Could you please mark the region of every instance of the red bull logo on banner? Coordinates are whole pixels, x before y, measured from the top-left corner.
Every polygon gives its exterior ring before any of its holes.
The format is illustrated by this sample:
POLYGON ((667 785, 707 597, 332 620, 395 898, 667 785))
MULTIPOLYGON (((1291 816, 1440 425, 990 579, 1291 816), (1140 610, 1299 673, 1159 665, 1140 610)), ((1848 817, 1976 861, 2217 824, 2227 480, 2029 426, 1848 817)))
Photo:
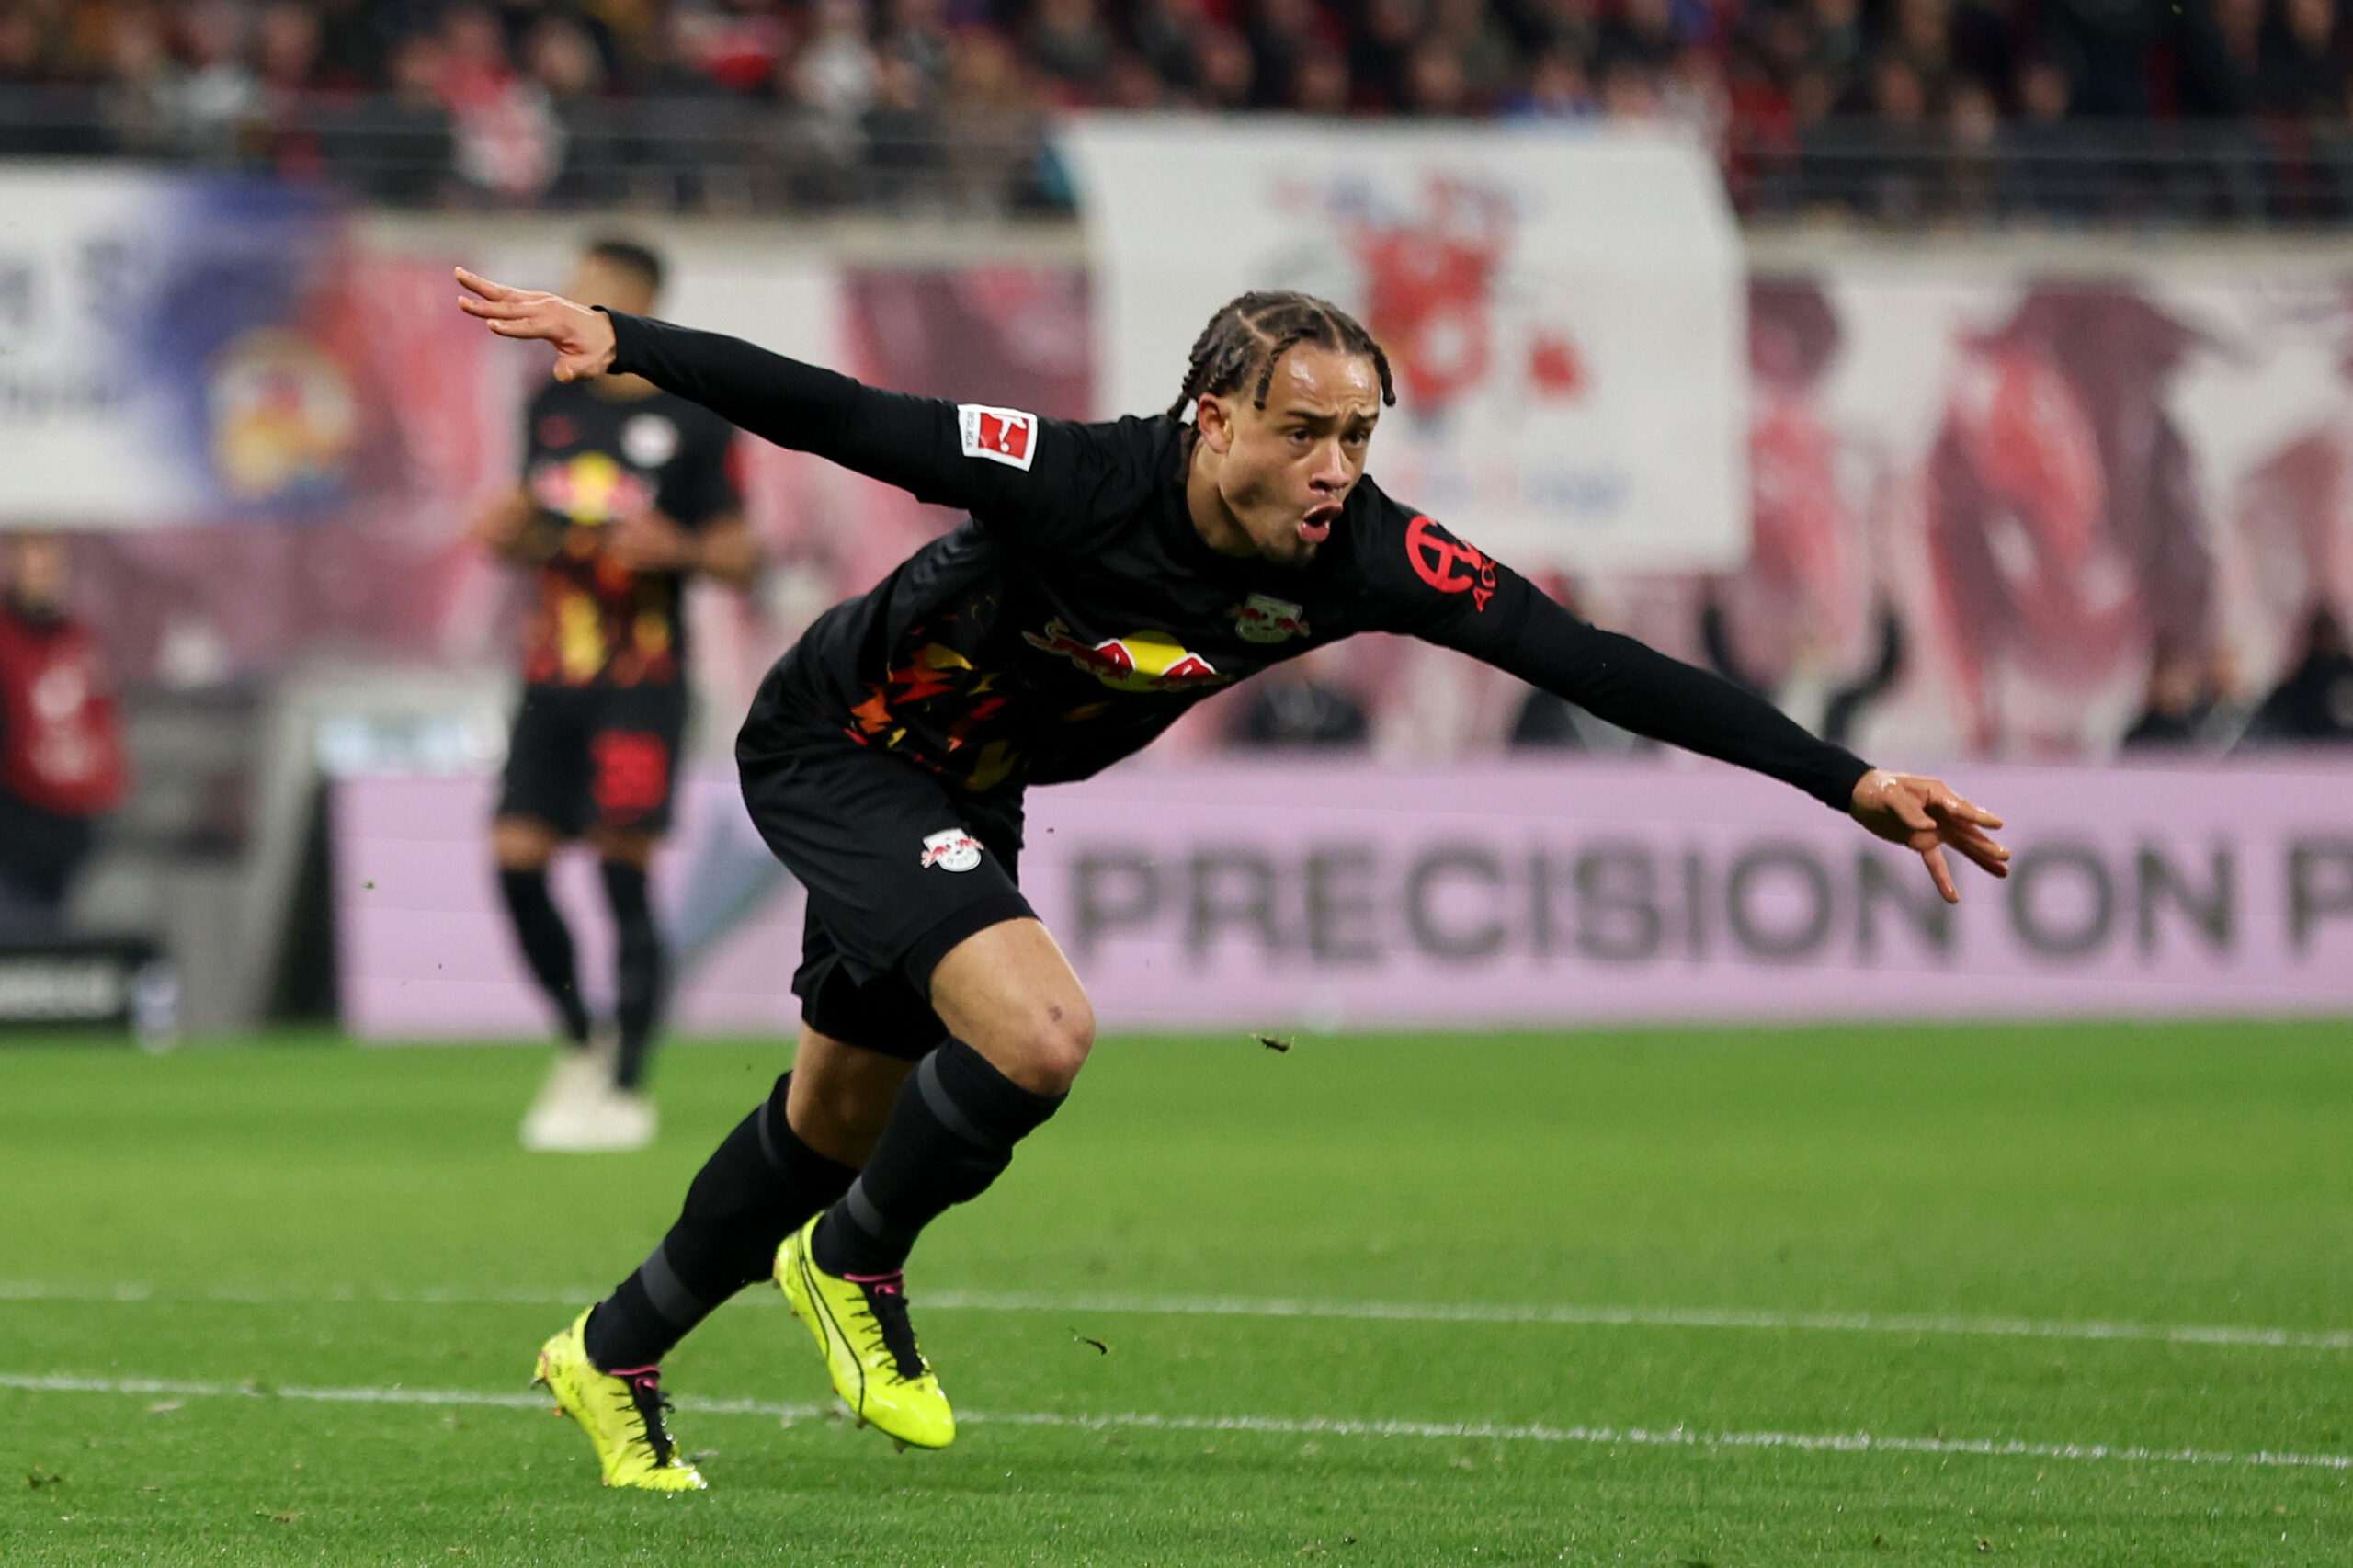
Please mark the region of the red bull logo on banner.
POLYGON ((1256 643, 1279 643, 1295 637, 1304 639, 1312 634, 1302 606, 1252 592, 1242 605, 1228 612, 1235 621, 1235 633, 1245 641, 1256 643))
POLYGON ((1128 692, 1175 692, 1224 684, 1233 678, 1217 671, 1208 659, 1188 650, 1163 632, 1140 631, 1090 644, 1074 636, 1068 626, 1058 618, 1050 622, 1043 635, 1024 631, 1025 641, 1039 650, 1062 656, 1114 689, 1128 692))

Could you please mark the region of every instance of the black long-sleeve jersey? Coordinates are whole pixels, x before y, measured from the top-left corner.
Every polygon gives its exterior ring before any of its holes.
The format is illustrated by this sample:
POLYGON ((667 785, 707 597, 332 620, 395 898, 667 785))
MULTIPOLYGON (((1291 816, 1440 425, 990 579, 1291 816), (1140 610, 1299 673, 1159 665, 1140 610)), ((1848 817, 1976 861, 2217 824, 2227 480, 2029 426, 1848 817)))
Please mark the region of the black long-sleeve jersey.
POLYGON ((1199 699, 1310 649, 1368 631, 1410 634, 1473 655, 1631 731, 1766 773, 1843 810, 1868 765, 1726 681, 1576 619, 1511 570, 1360 479, 1314 559, 1301 567, 1218 554, 1197 533, 1185 501, 1188 427, 1165 415, 1086 424, 881 391, 731 338, 614 312, 617 371, 635 372, 779 445, 810 452, 970 515, 966 523, 918 551, 875 588, 826 612, 770 672, 745 723, 737 752, 747 764, 781 744, 779 721, 795 708, 976 793, 1086 778, 1142 748, 1199 699))

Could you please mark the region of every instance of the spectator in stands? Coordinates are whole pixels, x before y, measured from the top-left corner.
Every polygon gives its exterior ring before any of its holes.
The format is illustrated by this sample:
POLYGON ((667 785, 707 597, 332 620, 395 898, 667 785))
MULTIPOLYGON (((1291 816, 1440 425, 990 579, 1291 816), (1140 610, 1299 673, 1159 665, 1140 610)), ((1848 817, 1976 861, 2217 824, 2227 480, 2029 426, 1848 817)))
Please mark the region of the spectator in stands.
POLYGON ((2302 659, 2261 703, 2238 744, 2245 748, 2300 744, 2343 744, 2353 742, 2353 644, 2349 644, 2343 623, 2329 607, 2317 604, 2307 618, 2302 659))
POLYGON ((30 6, 18 6, 0 10, 0 85, 35 83, 46 80, 50 75, 44 56, 42 30, 38 17, 30 6))
POLYGON ((316 86, 322 38, 320 12, 303 0, 275 0, 257 14, 254 34, 254 57, 260 92, 275 115, 300 105, 301 98, 316 86))
POLYGON ((131 156, 156 156, 172 150, 181 72, 172 58, 160 18, 144 8, 131 8, 117 13, 112 28, 107 78, 97 91, 96 108, 114 151, 131 156))
POLYGON ((0 592, 0 940, 44 939, 62 934, 62 911, 75 874, 92 847, 97 825, 122 799, 125 773, 119 721, 95 642, 66 608, 69 559, 63 540, 46 534, 11 534, 6 543, 6 581, 0 592))
POLYGON ((1467 97, 1481 108, 1493 104, 1514 81, 1519 67, 1518 50, 1487 0, 1435 0, 1430 33, 1454 52, 1467 97))
POLYGON ((970 26, 953 34, 939 113, 950 172, 961 202, 978 209, 998 206, 1010 199, 1037 123, 1036 101, 1020 60, 1002 34, 992 28, 970 26))
POLYGON ((1415 46, 1407 62, 1404 111, 1417 117, 1451 117, 1469 113, 1471 103, 1459 52, 1449 41, 1437 36, 1427 36, 1415 46))
POLYGON ((2262 69, 2265 0, 2186 0, 2179 33, 2177 96, 2180 113, 2190 118, 2235 118, 2250 113, 2256 106, 2262 69))
POLYGON ((312 0, 306 6, 317 19, 317 57, 314 68, 314 85, 343 95, 375 89, 390 84, 388 37, 383 8, 367 0, 312 0))
POLYGON ((1595 0, 1533 0, 1522 8, 1531 47, 1539 51, 1558 51, 1579 62, 1581 68, 1595 56, 1600 39, 1599 8, 1595 0))
POLYGON ((1024 40, 1027 58, 1059 97, 1070 104, 1086 103, 1108 74, 1112 43, 1099 14, 1097 0, 1040 0, 1024 40))
POLYGON ((541 14, 523 38, 521 50, 525 78, 541 93, 557 123, 563 163, 547 197, 553 202, 573 207, 615 203, 626 195, 625 186, 614 174, 626 152, 603 97, 608 84, 605 60, 585 28, 569 13, 551 11, 541 14))
POLYGON ((1171 91, 1181 94, 1191 93, 1198 85, 1200 67, 1195 40, 1210 24, 1201 0, 1142 0, 1128 13, 1128 30, 1136 51, 1171 91))
POLYGON ((2072 79, 2063 66, 2046 56, 2030 59, 2018 73, 2019 116, 2004 126, 1998 143, 2004 173, 2002 204, 2009 211, 2066 217, 2086 210, 2091 200, 2087 182, 2097 177, 2097 167, 2085 160, 2070 140, 2065 125, 2074 91, 2072 79))
POLYGON ((2154 653, 2142 712, 2120 739, 2120 748, 2127 752, 2177 752, 2198 746, 2210 736, 2214 709, 2206 687, 2206 664, 2194 652, 2174 644, 2161 644, 2154 653))
POLYGON ((1424 17, 1419 0, 1366 0, 1359 21, 1351 37, 1351 75, 1373 109, 1396 109, 1404 106, 1408 100, 1407 63, 1423 29, 1424 17))
POLYGON ((234 157, 262 116, 261 87, 246 60, 250 16, 236 0, 194 0, 180 15, 181 48, 189 66, 171 96, 175 139, 185 152, 202 159, 223 160, 234 157))
POLYGON ((1309 53, 1324 45, 1324 24, 1314 0, 1256 0, 1245 34, 1253 56, 1252 105, 1260 108, 1290 108, 1299 64, 1309 53))
POLYGON ((388 55, 389 90, 380 97, 353 104, 329 119, 322 140, 329 164, 345 179, 377 199, 407 204, 426 204, 441 200, 449 185, 455 159, 452 119, 440 93, 445 51, 431 35, 414 34, 398 41, 388 55))
POLYGON ((1681 56, 1685 46, 1675 27, 1673 0, 1626 0, 1604 26, 1597 51, 1597 62, 1605 75, 1618 65, 1631 62, 1657 77, 1672 67, 1681 56))
POLYGON ((942 0, 885 0, 880 51, 884 59, 897 62, 908 74, 903 88, 919 107, 927 109, 938 102, 949 67, 949 41, 942 0))
POLYGON ((1247 108, 1256 67, 1246 42, 1235 29, 1219 24, 1205 28, 1195 41, 1199 67, 1195 93, 1200 107, 1223 110, 1247 108))
POLYGON ((2257 108, 2273 116, 2302 118, 2331 113, 2344 103, 2347 85, 2347 66, 2340 44, 2335 0, 2283 0, 2281 23, 2259 70, 2257 108))
POLYGON ((1351 107, 1354 93, 1346 55, 1329 44, 1319 43, 1298 60, 1293 68, 1289 97, 1290 108, 1309 115, 1334 117, 1346 114, 1351 107))
POLYGON ((1588 118, 1597 112, 1590 79, 1581 57, 1568 50, 1555 47, 1543 50, 1531 62, 1524 87, 1505 97, 1498 105, 1499 111, 1512 118, 1538 120, 1569 120, 1588 118))
POLYGON ((2037 10, 2037 26, 2053 57, 2068 63, 2075 86, 2075 112, 2097 117, 2143 117, 2153 108, 2151 91, 2157 46, 2174 15, 2168 7, 2138 0, 2042 0, 2037 10))
POLYGON ((1154 110, 1169 107, 1172 96, 1168 87, 1143 59, 1128 49, 1114 50, 1106 74, 1097 93, 1098 101, 1107 107, 1129 110, 1154 110))
POLYGON ((1947 103, 1943 131, 1950 152, 1947 209, 1960 215, 1982 217, 1993 214, 2000 201, 1999 160, 2001 120, 1998 100, 1991 88, 1973 76, 1956 78, 1947 103))

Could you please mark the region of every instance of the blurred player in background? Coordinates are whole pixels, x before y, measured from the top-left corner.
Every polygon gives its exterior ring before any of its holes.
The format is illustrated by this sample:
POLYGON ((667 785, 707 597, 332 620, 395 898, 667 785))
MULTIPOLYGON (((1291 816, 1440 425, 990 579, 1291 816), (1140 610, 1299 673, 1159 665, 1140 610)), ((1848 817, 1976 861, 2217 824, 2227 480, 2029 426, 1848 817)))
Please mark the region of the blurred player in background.
MULTIPOLYGON (((477 519, 475 537, 503 559, 538 570, 537 594, 524 649, 524 685, 493 833, 501 888, 523 956, 559 1015, 564 1048, 520 1131, 526 1148, 575 1152, 634 1149, 652 1141, 657 1119, 642 1085, 665 991, 665 957, 648 894, 651 853, 668 823, 688 701, 684 587, 694 574, 740 587, 752 582, 760 560, 731 471, 734 429, 720 417, 636 376, 544 384, 527 406, 523 483, 477 519), (594 1024, 578 988, 573 937, 550 895, 547 869, 558 846, 578 839, 595 848, 618 937, 614 1015, 609 1031, 594 1024)), ((650 250, 623 241, 602 241, 583 253, 571 285, 572 297, 626 312, 651 311, 661 290, 662 263, 650 250)))
POLYGON ((65 542, 51 534, 7 535, 6 589, 0 589, 0 941, 46 940, 62 934, 61 913, 74 876, 92 847, 97 824, 121 799, 126 783, 119 724, 93 638, 65 609, 69 563, 65 542))

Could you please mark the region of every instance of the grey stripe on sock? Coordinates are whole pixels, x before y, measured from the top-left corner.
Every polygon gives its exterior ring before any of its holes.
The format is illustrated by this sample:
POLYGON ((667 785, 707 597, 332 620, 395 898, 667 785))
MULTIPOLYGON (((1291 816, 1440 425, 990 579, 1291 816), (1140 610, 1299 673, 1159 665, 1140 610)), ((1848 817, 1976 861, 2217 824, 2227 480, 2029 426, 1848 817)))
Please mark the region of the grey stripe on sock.
POLYGON ((876 1241, 893 1245, 910 1245, 919 1231, 901 1225, 881 1211, 865 1192, 863 1182, 854 1182, 843 1198, 842 1204, 850 1221, 876 1241))
POLYGON ((641 1284, 655 1311, 675 1328, 691 1329, 708 1316, 710 1309, 684 1286, 658 1244, 636 1271, 641 1284))
POLYGON ((916 1079, 920 1093, 929 1109, 953 1134, 977 1148, 992 1152, 1003 1152, 1006 1146, 1003 1141, 984 1135, 955 1102, 939 1080, 937 1051, 926 1056, 916 1070, 916 1079))

